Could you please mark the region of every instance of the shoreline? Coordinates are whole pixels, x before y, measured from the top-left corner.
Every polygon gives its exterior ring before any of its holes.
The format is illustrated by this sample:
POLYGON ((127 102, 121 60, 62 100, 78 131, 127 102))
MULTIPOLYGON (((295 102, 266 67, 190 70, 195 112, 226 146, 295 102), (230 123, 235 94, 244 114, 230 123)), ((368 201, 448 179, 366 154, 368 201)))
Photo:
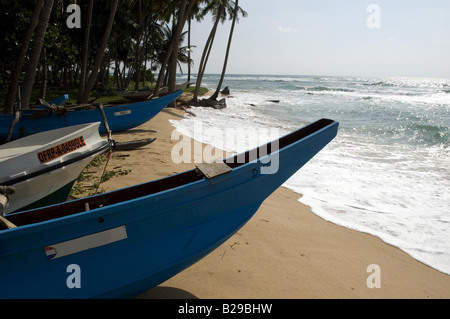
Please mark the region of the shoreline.
MULTIPOLYGON (((158 286, 137 296, 142 299, 176 298, 253 299, 342 298, 450 298, 450 276, 432 268, 414 259, 406 253, 374 236, 331 223, 314 214, 309 207, 299 202, 300 195, 282 186, 266 200, 252 219, 233 236, 205 258, 158 286), (381 288, 369 288, 367 282, 370 275, 369 265, 379 265, 381 288)), ((156 141, 140 149, 122 153, 122 157, 112 157, 107 169, 132 169, 128 174, 116 177, 101 184, 101 188, 108 191, 141 183, 175 174, 194 168, 194 164, 173 164, 170 151, 177 142, 170 139, 174 129, 168 120, 182 119, 187 113, 178 109, 166 108, 152 120, 137 128, 112 136, 117 141, 156 137, 156 141)))

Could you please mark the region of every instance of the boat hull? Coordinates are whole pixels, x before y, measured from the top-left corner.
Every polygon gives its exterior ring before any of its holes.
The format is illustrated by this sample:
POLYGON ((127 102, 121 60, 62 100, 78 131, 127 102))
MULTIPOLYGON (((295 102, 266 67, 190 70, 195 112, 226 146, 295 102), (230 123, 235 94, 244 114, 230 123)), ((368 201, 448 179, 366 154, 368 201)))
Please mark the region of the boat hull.
MULTIPOLYGON (((144 196, 112 204, 98 205, 92 210, 52 220, 0 231, 0 298, 117 298, 132 297, 165 281, 202 258, 220 245, 242 227, 256 212, 264 200, 336 136, 338 125, 335 121, 309 135, 272 153, 270 158, 264 157, 242 164, 235 164, 237 157, 226 161, 233 170, 227 174, 211 179, 203 177, 195 178, 194 170, 174 176, 180 180, 193 178, 185 184, 144 196), (268 174, 262 169, 276 159, 279 164, 278 169, 268 174)), ((94 204, 105 197, 94 196, 82 202, 94 204)), ((112 192, 118 195, 124 192, 138 192, 135 187, 112 192)), ((159 186, 171 181, 172 177, 156 181, 159 186)), ((142 191, 151 184, 141 184, 138 189, 142 191)), ((11 221, 20 222, 20 214, 16 215, 11 221)))
POLYGON ((9 204, 5 209, 5 214, 10 214, 14 212, 40 207, 44 205, 50 205, 62 202, 66 200, 71 190, 71 187, 84 169, 93 158, 105 151, 105 149, 96 154, 91 155, 77 162, 57 169, 51 172, 43 174, 19 183, 11 185, 15 187, 16 191, 13 195, 9 195, 9 204))
MULTIPOLYGON (((106 131, 101 112, 97 109, 83 110, 69 111, 64 114, 56 112, 40 113, 39 118, 35 118, 36 112, 27 111, 23 113, 21 118, 15 126, 11 136, 11 140, 46 131, 60 128, 70 126, 93 122, 101 122, 99 133, 104 135, 106 131)), ((118 132, 127 130, 143 124, 150 120, 165 108, 169 104, 181 95, 181 90, 171 94, 157 99, 149 100, 144 102, 105 107, 104 110, 109 127, 112 132, 118 132)), ((9 128, 15 116, 7 113, 0 115, 0 141, 5 140, 8 134, 9 128)))
POLYGON ((76 180, 76 179, 71 181, 67 184, 58 189, 54 192, 34 202, 33 202, 25 207, 23 207, 17 210, 17 211, 21 211, 30 210, 41 207, 47 206, 66 201, 69 196, 70 193, 76 180))
POLYGON ((98 132, 100 123, 97 122, 53 130, 32 135, 0 146, 0 185, 7 186, 13 186, 16 190, 14 194, 9 195, 9 205, 4 209, 4 213, 8 214, 31 207, 39 207, 44 203, 48 205, 65 201, 70 191, 70 187, 93 158, 109 150, 109 142, 101 138, 98 132), (55 149, 59 149, 59 156, 55 149))

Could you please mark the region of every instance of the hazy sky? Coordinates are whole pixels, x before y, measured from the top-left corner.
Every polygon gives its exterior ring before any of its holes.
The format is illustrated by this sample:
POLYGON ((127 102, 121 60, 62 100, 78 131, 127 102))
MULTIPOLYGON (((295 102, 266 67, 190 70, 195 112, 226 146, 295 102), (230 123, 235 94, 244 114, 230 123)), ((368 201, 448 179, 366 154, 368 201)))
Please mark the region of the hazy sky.
MULTIPOLYGON (((227 70, 227 74, 339 75, 370 76, 409 76, 450 78, 450 0, 372 0, 240 0, 239 4, 248 13, 248 17, 240 20, 236 27, 227 70)), ((221 73, 231 21, 219 26, 213 50, 206 73, 221 73)), ((212 19, 208 17, 200 24, 193 24, 192 44, 196 46, 193 57, 196 63, 192 72, 196 73, 203 49, 212 24, 212 19)))

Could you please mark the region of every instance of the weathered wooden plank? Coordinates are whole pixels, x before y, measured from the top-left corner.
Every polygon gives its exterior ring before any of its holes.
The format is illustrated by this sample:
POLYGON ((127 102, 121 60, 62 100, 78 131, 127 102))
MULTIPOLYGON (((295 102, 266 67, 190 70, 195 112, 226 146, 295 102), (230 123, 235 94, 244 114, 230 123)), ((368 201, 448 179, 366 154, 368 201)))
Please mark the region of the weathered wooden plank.
POLYGON ((196 165, 197 168, 206 178, 211 179, 228 173, 232 171, 232 169, 225 163, 221 161, 221 162, 208 163, 204 163, 196 165))

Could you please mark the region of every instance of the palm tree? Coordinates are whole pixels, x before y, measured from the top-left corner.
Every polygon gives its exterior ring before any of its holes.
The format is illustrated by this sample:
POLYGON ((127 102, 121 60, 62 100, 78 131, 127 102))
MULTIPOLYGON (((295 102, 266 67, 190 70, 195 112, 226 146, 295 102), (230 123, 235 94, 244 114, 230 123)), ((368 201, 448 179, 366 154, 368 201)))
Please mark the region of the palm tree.
POLYGON ((113 24, 118 5, 118 0, 112 0, 111 3, 110 13, 106 27, 98 48, 94 62, 93 68, 91 72, 87 81, 85 90, 82 98, 81 103, 85 103, 89 101, 89 96, 92 90, 98 74, 104 55, 109 39, 113 24))
MULTIPOLYGON (((172 54, 173 49, 175 45, 175 37, 174 34, 171 38, 160 67, 159 75, 156 84, 154 91, 154 96, 158 96, 160 88, 162 86, 168 64, 172 54)), ((166 12, 174 12, 171 14, 166 13, 161 17, 165 18, 166 22, 172 17, 172 21, 175 22, 175 10, 174 6, 177 1, 173 1, 167 5, 166 12)), ((187 2, 189 0, 181 0, 182 2, 181 7, 186 8, 187 2)), ((181 8, 179 11, 179 17, 181 14, 181 8)), ((179 18, 178 22, 181 22, 179 18)))
POLYGON ((214 101, 217 100, 218 95, 221 89, 223 81, 225 76, 229 54, 231 46, 232 39, 236 22, 238 19, 238 13, 241 12, 242 16, 245 17, 247 16, 247 13, 239 7, 239 0, 236 0, 234 4, 234 10, 232 16, 232 24, 229 36, 226 53, 222 72, 217 88, 215 92, 209 99, 214 101))
POLYGON ((84 37, 83 41, 80 66, 81 70, 80 82, 79 86, 77 102, 82 103, 85 91, 88 69, 89 45, 89 36, 91 28, 93 11, 93 0, 89 0, 88 7, 86 22, 84 29, 84 37))
POLYGON ((38 24, 36 28, 30 55, 30 61, 26 67, 26 71, 24 80, 21 87, 22 101, 22 105, 27 106, 29 105, 31 95, 35 78, 36 72, 40 57, 49 20, 53 8, 54 0, 44 0, 44 5, 40 13, 39 20, 38 24))
POLYGON ((191 73, 191 69, 193 65, 193 61, 191 59, 192 48, 197 47, 193 45, 192 46, 191 40, 192 20, 195 19, 199 22, 204 18, 205 14, 201 8, 201 4, 205 1, 197 1, 192 9, 190 14, 188 18, 188 44, 186 49, 187 53, 187 61, 191 61, 188 64, 188 76, 187 80, 188 82, 188 86, 186 87, 190 87, 191 73))
POLYGON ((119 90, 127 87, 126 80, 127 68, 131 65, 129 56, 132 54, 133 42, 133 35, 136 34, 136 27, 137 25, 133 19, 135 15, 133 11, 135 2, 125 2, 121 1, 115 18, 115 22, 111 31, 111 40, 109 44, 109 50, 111 54, 111 58, 114 59, 115 68, 114 75, 116 85, 119 90))
POLYGON ((39 18, 40 13, 44 5, 44 0, 38 0, 33 11, 32 15, 28 29, 21 46, 16 63, 15 63, 8 92, 7 95, 5 105, 5 113, 13 113, 14 98, 16 94, 17 89, 21 72, 23 67, 26 55, 35 29, 39 18))
MULTIPOLYGON (((132 12, 131 18, 135 27, 135 31, 134 33, 136 37, 135 39, 134 52, 134 59, 135 81, 135 90, 139 89, 141 70, 141 43, 143 39, 145 27, 143 24, 144 18, 146 21, 146 13, 143 7, 142 0, 136 0, 132 2, 132 6, 134 10, 130 11, 132 12), (132 19, 137 16, 137 20, 132 19)), ((151 4, 151 2, 146 1, 145 4, 151 4)))
MULTIPOLYGON (((186 19, 185 20, 186 9, 187 11, 188 0, 182 0, 181 6, 179 10, 177 25, 175 29, 175 33, 173 39, 174 44, 172 48, 172 54, 170 59, 169 70, 169 92, 173 92, 175 88, 176 80, 176 71, 177 67, 178 57, 179 50, 178 50, 182 32, 183 30, 186 19)), ((195 1, 191 0, 191 3, 195 1)))
MULTIPOLYGON (((182 31, 187 20, 195 4, 197 4, 199 0, 181 0, 181 4, 179 9, 176 21, 176 26, 169 46, 166 52, 166 55, 162 64, 154 92, 155 96, 157 96, 162 85, 166 69, 167 68, 169 72, 169 92, 173 92, 175 88, 176 80, 176 70, 178 58, 178 50, 180 42, 182 31)), ((176 15, 174 9, 173 18, 174 20, 176 15)))
POLYGON ((212 0, 204 9, 203 15, 212 10, 215 22, 205 45, 199 67, 196 84, 193 95, 193 101, 197 102, 199 92, 202 80, 213 44, 214 42, 216 32, 219 22, 224 22, 226 19, 226 8, 227 0, 212 0))

